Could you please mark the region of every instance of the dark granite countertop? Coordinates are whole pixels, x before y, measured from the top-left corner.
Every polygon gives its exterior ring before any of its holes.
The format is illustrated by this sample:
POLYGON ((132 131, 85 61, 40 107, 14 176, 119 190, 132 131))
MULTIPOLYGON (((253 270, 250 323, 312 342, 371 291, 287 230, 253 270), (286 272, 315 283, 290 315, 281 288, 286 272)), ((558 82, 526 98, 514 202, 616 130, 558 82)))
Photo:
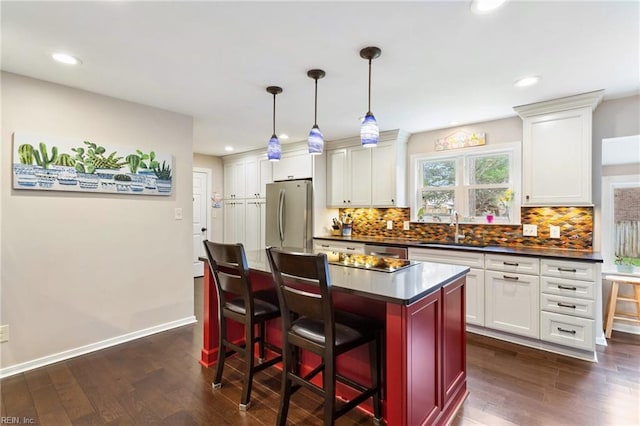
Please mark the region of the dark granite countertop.
POLYGON ((477 252, 499 254, 528 256, 537 257, 603 263, 602 255, 598 252, 571 250, 536 248, 493 246, 459 245, 434 242, 426 242, 413 240, 359 236, 348 237, 334 236, 324 236, 313 238, 319 240, 349 241, 354 242, 380 245, 395 246, 399 246, 411 248, 425 248, 468 251, 477 252))
MULTIPOLYGON (((421 299, 448 284, 467 274, 471 270, 467 267, 437 263, 414 261, 411 266, 392 272, 384 272, 330 264, 329 269, 333 287, 337 290, 359 296, 396 304, 408 305, 421 299)), ((271 274, 265 250, 248 250, 246 254, 248 265, 251 270, 257 272, 271 274)), ((199 260, 206 261, 206 257, 199 260)))

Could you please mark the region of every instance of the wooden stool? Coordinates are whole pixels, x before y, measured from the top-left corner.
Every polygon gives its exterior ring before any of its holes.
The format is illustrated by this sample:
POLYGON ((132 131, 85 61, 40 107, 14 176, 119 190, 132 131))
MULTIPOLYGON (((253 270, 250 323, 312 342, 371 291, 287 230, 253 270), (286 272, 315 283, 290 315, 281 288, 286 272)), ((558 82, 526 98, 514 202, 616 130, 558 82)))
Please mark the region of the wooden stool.
POLYGON ((614 319, 633 322, 640 323, 640 278, 628 276, 612 275, 608 275, 604 278, 612 283, 607 308, 607 312, 605 318, 605 334, 606 338, 610 338, 611 336, 614 319), (626 312, 619 312, 616 310, 617 306, 617 301, 631 302, 636 304, 636 313, 626 312), (633 285, 634 297, 622 297, 618 295, 620 284, 633 285))

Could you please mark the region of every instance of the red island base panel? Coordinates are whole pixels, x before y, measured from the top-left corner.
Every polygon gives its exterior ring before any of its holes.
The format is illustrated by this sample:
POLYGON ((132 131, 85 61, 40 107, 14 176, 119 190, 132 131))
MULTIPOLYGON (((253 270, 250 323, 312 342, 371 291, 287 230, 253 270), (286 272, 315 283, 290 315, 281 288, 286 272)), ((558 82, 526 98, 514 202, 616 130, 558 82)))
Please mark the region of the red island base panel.
MULTIPOLYGON (((444 425, 450 421, 468 394, 466 385, 465 293, 465 277, 461 277, 408 305, 383 301, 363 296, 334 291, 334 303, 339 308, 385 321, 386 344, 383 401, 383 418, 388 426, 425 425, 444 425)), ((213 276, 205 261, 204 280, 204 309, 203 344, 200 363, 207 368, 215 365, 218 350, 217 297, 213 276)), ((368 351, 365 345, 338 358, 338 372, 366 384, 369 380, 368 351)), ((273 288, 271 275, 251 270, 252 285, 257 289, 273 288)), ((267 339, 277 345, 281 344, 281 325, 278 319, 267 324, 267 339)), ((302 372, 309 371, 321 360, 315 354, 303 353, 301 360, 302 372)), ((228 337, 242 342, 244 333, 243 326, 231 321, 228 326, 228 337)), ((336 391, 338 396, 348 399, 352 396, 352 391, 338 382, 336 391)), ((371 401, 367 400, 357 408, 372 414, 371 401)), ((317 384, 321 386, 321 377, 317 377, 317 384)))

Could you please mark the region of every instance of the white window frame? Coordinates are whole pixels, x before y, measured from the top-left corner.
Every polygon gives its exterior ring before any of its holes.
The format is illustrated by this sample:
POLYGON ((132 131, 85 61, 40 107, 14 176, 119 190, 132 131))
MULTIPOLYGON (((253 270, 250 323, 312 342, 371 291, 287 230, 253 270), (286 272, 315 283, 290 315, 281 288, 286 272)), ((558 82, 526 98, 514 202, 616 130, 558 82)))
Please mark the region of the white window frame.
MULTIPOLYGON (((615 249, 614 216, 614 190, 620 188, 631 188, 640 187, 640 175, 619 175, 615 176, 606 176, 602 178, 602 208, 601 227, 602 231, 601 244, 601 253, 604 261, 603 270, 613 272, 617 270, 614 263, 615 258, 614 247, 615 249)), ((636 271, 632 275, 640 275, 636 271)))
MULTIPOLYGON (((456 167, 455 208, 460 214, 460 223, 488 224, 485 220, 475 217, 470 221, 468 217, 468 192, 470 188, 466 157, 506 153, 510 153, 510 169, 509 183, 514 193, 512 201, 510 222, 494 222, 495 225, 514 224, 520 224, 521 188, 522 171, 521 142, 511 142, 490 146, 465 148, 440 152, 413 154, 410 161, 411 221, 418 221, 417 213, 422 203, 422 197, 418 190, 421 189, 422 171, 419 166, 422 161, 451 159, 456 159, 456 167)), ((437 222, 423 220, 420 222, 431 223, 437 222)))

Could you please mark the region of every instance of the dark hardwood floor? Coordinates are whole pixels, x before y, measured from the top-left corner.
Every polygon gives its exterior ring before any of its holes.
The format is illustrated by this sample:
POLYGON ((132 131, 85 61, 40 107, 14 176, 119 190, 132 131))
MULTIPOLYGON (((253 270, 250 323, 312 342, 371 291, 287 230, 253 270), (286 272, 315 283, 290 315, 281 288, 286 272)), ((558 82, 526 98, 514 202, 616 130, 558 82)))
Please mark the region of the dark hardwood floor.
MULTIPOLYGON (((241 361, 232 359, 225 369, 222 389, 214 391, 211 387, 213 370, 201 367, 198 362, 202 335, 199 323, 155 335, 4 379, 0 383, 0 423, 8 423, 7 417, 18 417, 22 424, 33 418, 33 424, 46 425, 270 425, 275 423, 280 379, 278 370, 269 369, 256 375, 251 410, 241 413, 238 408, 241 386, 241 361)), ((475 335, 468 334, 467 360, 469 396, 453 421, 453 425, 640 425, 640 336, 614 332, 608 347, 599 347, 599 363, 585 362, 475 335)), ((302 389, 294 397, 290 412, 290 424, 319 425, 322 405, 319 397, 302 389)), ((372 424, 371 417, 354 411, 338 421, 339 425, 372 424)), ((196 317, 202 313, 202 283, 199 278, 195 283, 196 317)))

